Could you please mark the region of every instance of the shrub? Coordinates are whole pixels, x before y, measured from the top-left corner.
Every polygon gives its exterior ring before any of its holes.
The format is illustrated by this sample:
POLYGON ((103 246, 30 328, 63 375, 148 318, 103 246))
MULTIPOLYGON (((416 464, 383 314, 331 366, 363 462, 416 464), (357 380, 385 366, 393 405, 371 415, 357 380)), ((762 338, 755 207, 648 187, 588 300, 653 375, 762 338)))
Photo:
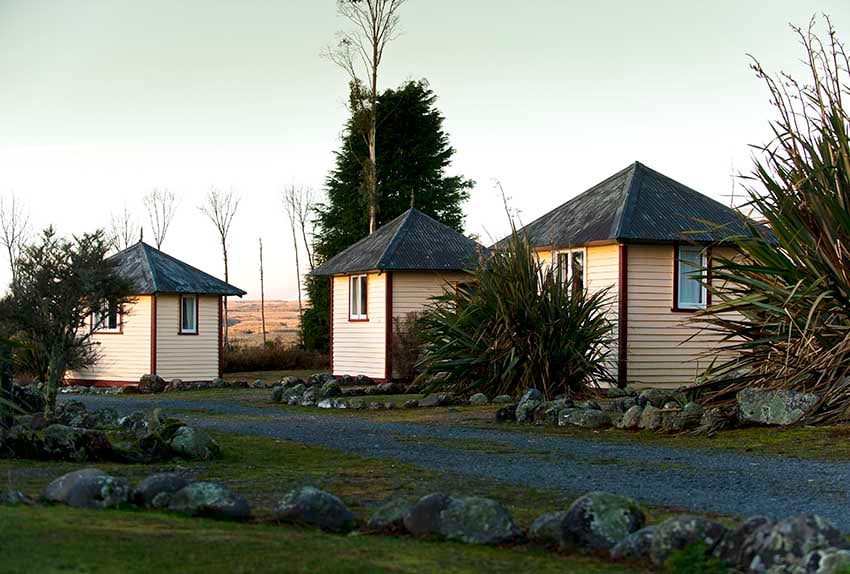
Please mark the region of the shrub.
POLYGON ((751 235, 732 240, 742 257, 718 262, 711 273, 724 286, 713 290, 718 303, 699 317, 724 336, 730 350, 738 351, 736 358, 711 367, 698 389, 704 403, 719 406, 733 403, 736 393, 746 385, 803 390, 821 395, 823 401, 815 413, 806 419, 806 423, 834 423, 848 418, 850 406, 850 252, 850 119, 842 100, 850 96, 850 62, 831 25, 826 39, 817 38, 813 20, 807 31, 795 29, 806 51, 804 58, 810 76, 805 84, 785 75, 772 79, 757 63, 752 67, 768 88, 779 118, 771 124, 776 137, 761 149, 751 179, 757 184, 749 190, 752 208, 763 217, 770 232, 750 222, 751 235))
POLYGON ((294 344, 286 344, 280 338, 263 345, 246 345, 234 344, 225 349, 223 356, 223 371, 229 373, 280 370, 318 370, 327 368, 329 363, 328 356, 322 353, 307 351, 294 344))
POLYGON ((703 543, 695 543, 689 545, 682 549, 672 552, 664 564, 664 570, 665 574, 726 574, 730 571, 723 562, 709 555, 709 548, 703 543))
POLYGON ((403 317, 393 317, 392 346, 391 348, 393 367, 399 379, 406 381, 413 380, 417 374, 416 367, 421 355, 422 341, 420 330, 418 313, 412 312, 403 317))
POLYGON ((524 388, 535 387, 550 398, 561 393, 573 396, 584 394, 591 385, 610 378, 606 368, 613 324, 605 317, 611 303, 607 290, 592 293, 560 279, 557 271, 539 261, 526 238, 514 231, 505 248, 495 252, 480 263, 469 283, 441 296, 422 318, 423 356, 419 366, 423 372, 417 380, 425 381, 432 390, 439 389, 465 394, 482 392, 491 396, 502 394, 518 395, 524 388))

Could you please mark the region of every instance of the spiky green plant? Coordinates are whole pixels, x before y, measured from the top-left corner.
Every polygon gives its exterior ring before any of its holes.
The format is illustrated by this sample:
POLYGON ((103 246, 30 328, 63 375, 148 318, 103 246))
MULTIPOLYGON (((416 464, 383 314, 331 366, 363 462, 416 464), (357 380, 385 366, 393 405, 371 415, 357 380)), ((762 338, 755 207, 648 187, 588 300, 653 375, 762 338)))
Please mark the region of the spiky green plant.
POLYGON ((850 418, 850 221, 850 120, 842 102, 850 93, 850 61, 828 18, 826 40, 819 39, 814 18, 806 30, 794 28, 804 47, 809 77, 802 83, 783 73, 774 79, 755 61, 753 69, 769 90, 778 118, 771 125, 776 138, 760 148, 750 183, 751 208, 763 218, 764 226, 749 223, 752 236, 732 239, 741 256, 720 261, 712 270, 717 304, 698 317, 722 333, 737 357, 713 366, 698 389, 708 403, 719 405, 733 400, 736 392, 746 385, 814 391, 823 398, 815 414, 806 422, 827 422, 850 418))
POLYGON ((436 303, 421 317, 421 334, 424 344, 419 380, 427 382, 431 390, 449 390, 461 394, 482 392, 491 396, 505 394, 516 396, 526 388, 535 387, 549 397, 561 394, 579 396, 586 393, 590 386, 610 378, 606 367, 611 340, 612 326, 606 315, 611 303, 607 290, 591 292, 560 280, 557 271, 539 261, 526 237, 514 231, 506 247, 484 258, 467 283, 437 299, 436 303))

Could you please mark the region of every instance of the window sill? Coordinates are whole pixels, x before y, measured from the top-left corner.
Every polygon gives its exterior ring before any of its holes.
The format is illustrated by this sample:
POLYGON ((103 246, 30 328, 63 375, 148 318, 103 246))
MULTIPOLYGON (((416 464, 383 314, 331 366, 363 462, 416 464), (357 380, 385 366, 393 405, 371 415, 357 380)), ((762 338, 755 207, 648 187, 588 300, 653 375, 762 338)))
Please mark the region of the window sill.
POLYGON ((705 310, 705 307, 690 308, 672 307, 670 312, 677 313, 694 313, 705 310))
POLYGON ((177 333, 180 336, 197 336, 200 334, 197 332, 181 332, 183 331, 177 333))
POLYGON ((369 322, 369 318, 350 318, 349 317, 348 322, 357 323, 369 322))
POLYGON ((93 331, 92 333, 95 335, 123 335, 123 331, 117 330, 119 331, 93 331))

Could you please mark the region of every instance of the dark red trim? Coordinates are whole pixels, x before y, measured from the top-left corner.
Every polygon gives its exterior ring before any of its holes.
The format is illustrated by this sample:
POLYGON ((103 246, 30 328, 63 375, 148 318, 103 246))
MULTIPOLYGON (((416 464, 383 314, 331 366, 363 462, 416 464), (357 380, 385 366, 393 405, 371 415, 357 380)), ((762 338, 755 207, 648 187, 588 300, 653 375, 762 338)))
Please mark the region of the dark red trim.
POLYGON ((155 294, 151 296, 151 352, 151 363, 150 374, 156 375, 157 371, 157 304, 158 296, 155 294))
POLYGON ((628 384, 628 245, 619 243, 618 311, 618 386, 622 388, 628 384))
POLYGON ((335 277, 331 276, 330 279, 330 299, 329 304, 330 308, 329 313, 329 317, 330 339, 329 344, 330 366, 330 370, 331 374, 334 374, 334 320, 334 289, 335 277))
POLYGON ((223 375, 223 301, 224 301, 223 297, 219 297, 218 300, 218 375, 220 379, 223 375))
POLYGON ((64 383, 65 385, 101 387, 129 387, 139 385, 138 381, 103 380, 68 379, 65 379, 64 383))
POLYGON ((385 378, 392 381, 392 347, 393 325, 393 276, 391 271, 387 271, 385 280, 386 288, 386 293, 385 297, 386 301, 385 309, 386 315, 386 327, 385 332, 386 336, 385 345, 385 378))
POLYGON ((200 323, 199 308, 200 296, 197 294, 181 294, 179 297, 178 330, 178 335, 185 336, 198 336, 200 333, 200 323), (195 319, 196 327, 194 332, 184 332, 182 328, 183 322, 183 306, 182 302, 184 297, 195 297, 195 312, 196 310, 195 319))
MULTIPOLYGON (((680 244, 676 242, 673 246, 673 290, 671 312, 678 313, 695 313, 702 310, 702 308, 680 308, 678 302, 679 276, 680 257, 679 252, 680 244)), ((706 250, 707 281, 710 283, 711 279, 711 249, 709 246, 706 250)), ((706 284, 706 306, 711 306, 711 290, 706 284)))

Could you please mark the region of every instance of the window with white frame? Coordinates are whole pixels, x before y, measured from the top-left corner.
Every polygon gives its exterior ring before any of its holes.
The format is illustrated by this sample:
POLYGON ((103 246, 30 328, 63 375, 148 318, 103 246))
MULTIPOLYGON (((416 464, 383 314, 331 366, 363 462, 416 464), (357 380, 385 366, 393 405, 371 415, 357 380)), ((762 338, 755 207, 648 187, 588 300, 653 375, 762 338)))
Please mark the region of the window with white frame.
POLYGON ((198 301, 196 295, 182 295, 180 299, 180 334, 198 334, 198 301))
POLYGON ((584 249, 576 249, 574 250, 564 251, 557 253, 557 270, 559 278, 564 282, 572 282, 573 290, 583 289, 586 285, 585 262, 585 255, 586 253, 584 249))
POLYGON ((114 302, 108 302, 103 308, 93 313, 92 318, 92 326, 94 331, 100 333, 121 333, 121 310, 119 305, 114 302))
POLYGON ((676 299, 676 307, 680 309, 702 309, 706 307, 707 297, 707 291, 704 279, 707 266, 707 255, 704 249, 698 246, 679 246, 676 250, 676 277, 677 291, 675 295, 676 299))
POLYGON ((349 278, 350 296, 350 320, 365 320, 368 318, 367 311, 368 287, 368 280, 367 275, 356 275, 349 278))

